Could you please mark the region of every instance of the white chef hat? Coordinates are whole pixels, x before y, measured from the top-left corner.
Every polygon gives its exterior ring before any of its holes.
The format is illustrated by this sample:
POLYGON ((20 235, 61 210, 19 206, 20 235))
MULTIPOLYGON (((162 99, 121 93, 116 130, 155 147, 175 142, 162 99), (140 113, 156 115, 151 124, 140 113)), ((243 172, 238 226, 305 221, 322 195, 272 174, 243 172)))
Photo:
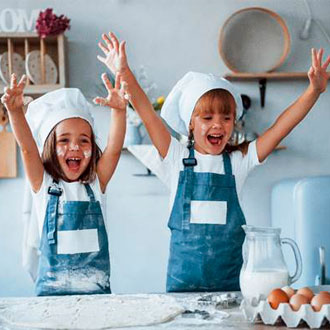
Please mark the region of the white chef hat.
POLYGON ((239 93, 231 83, 225 79, 211 74, 207 74, 196 72, 188 72, 185 76, 178 81, 167 97, 162 107, 161 114, 162 118, 164 118, 168 125, 177 132, 187 137, 189 133, 189 127, 191 116, 197 102, 202 95, 211 90, 216 89, 223 89, 229 91, 234 98, 236 105, 236 119, 239 119, 243 111, 242 99, 239 93))
POLYGON ((26 118, 36 142, 40 153, 42 152, 46 139, 53 128, 60 122, 69 118, 81 118, 87 121, 91 126, 93 130, 92 105, 87 101, 79 89, 75 88, 63 88, 48 93, 31 102, 28 106, 26 118))

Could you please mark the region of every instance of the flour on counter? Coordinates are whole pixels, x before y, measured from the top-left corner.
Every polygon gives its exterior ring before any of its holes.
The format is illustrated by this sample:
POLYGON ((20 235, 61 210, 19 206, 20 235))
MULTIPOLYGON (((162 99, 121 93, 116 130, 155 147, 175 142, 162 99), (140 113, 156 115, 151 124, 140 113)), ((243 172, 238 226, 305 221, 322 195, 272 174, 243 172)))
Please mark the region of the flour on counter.
POLYGON ((50 297, 34 297, 21 301, 17 300, 17 304, 13 303, 3 308, 0 300, 0 319, 9 325, 26 328, 57 329, 70 329, 83 330, 116 328, 134 326, 144 326, 166 322, 172 319, 183 312, 184 308, 173 298, 168 296, 156 294, 140 295, 92 295, 72 296, 50 297))

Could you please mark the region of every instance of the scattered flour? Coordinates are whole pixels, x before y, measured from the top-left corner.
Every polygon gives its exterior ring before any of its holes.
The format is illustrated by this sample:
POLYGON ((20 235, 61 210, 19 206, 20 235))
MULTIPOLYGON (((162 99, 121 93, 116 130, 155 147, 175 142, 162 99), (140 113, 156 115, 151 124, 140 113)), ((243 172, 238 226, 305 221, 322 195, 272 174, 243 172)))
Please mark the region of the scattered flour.
POLYGON ((10 304, 0 304, 0 320, 6 323, 4 325, 25 328, 58 329, 70 329, 83 330, 116 328, 134 326, 144 326, 166 322, 184 312, 184 308, 173 298, 168 296, 156 294, 150 294, 146 295, 141 294, 137 295, 92 295, 72 296, 50 297, 37 297, 22 299, 23 300, 16 299, 17 303, 13 299, 10 304))

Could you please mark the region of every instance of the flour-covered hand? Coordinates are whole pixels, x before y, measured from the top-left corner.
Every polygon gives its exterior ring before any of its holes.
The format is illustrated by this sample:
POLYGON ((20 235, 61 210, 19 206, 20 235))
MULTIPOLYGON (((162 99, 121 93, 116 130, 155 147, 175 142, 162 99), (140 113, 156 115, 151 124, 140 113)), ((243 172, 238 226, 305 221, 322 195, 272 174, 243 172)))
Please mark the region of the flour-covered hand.
POLYGON ((118 38, 111 32, 109 32, 109 36, 106 34, 102 34, 102 38, 104 42, 99 42, 98 45, 103 52, 106 57, 97 56, 98 60, 105 64, 112 73, 115 74, 120 73, 118 74, 124 75, 129 68, 125 48, 125 41, 119 42, 118 38))
POLYGON ((316 49, 312 48, 312 64, 308 72, 308 75, 311 87, 317 92, 321 93, 325 91, 326 90, 328 78, 327 69, 330 63, 330 57, 329 55, 324 63, 322 63, 322 58, 324 53, 324 49, 322 48, 317 51, 316 49))
POLYGON ((114 109, 125 110, 128 102, 127 86, 126 82, 122 82, 120 74, 116 75, 115 83, 115 87, 113 87, 110 81, 104 72, 101 77, 108 93, 107 98, 99 97, 94 98, 94 103, 104 106, 108 106, 114 109))
POLYGON ((5 106, 8 111, 13 113, 14 112, 23 111, 24 101, 24 96, 23 92, 26 84, 27 79, 25 75, 24 74, 18 83, 17 82, 17 77, 15 73, 11 74, 11 79, 10 86, 5 87, 3 96, 1 97, 1 101, 5 106))

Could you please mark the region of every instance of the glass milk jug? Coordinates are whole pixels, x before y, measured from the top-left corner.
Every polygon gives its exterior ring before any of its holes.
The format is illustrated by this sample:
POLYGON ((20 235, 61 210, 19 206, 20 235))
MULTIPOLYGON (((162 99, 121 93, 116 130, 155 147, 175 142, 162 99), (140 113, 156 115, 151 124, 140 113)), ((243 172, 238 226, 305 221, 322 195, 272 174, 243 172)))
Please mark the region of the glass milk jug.
POLYGON ((244 299, 252 303, 266 298, 273 289, 277 288, 281 288, 290 284, 298 280, 302 271, 302 259, 298 247, 294 241, 288 238, 280 238, 281 228, 258 227, 243 225, 243 228, 246 234, 245 240, 243 244, 243 265, 240 274, 240 287, 244 299), (296 263, 296 270, 293 276, 289 275, 282 251, 282 244, 289 244, 293 250, 296 263))

